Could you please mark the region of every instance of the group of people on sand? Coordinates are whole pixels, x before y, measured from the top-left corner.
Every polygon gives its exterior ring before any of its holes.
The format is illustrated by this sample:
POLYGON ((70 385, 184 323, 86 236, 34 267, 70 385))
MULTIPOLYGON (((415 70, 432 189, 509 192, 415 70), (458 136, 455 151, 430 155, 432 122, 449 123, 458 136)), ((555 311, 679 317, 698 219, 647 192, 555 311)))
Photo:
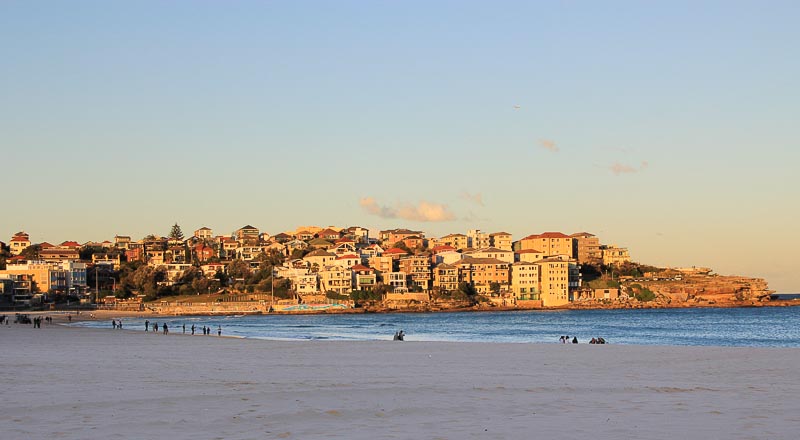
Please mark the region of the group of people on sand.
MULTIPOLYGON (((203 325, 202 329, 203 335, 208 335, 212 334, 212 327, 203 325)), ((164 335, 169 334, 169 327, 167 323, 163 323, 161 326, 164 335)), ((155 322, 152 325, 152 331, 156 334, 159 330, 159 324, 155 322)), ((195 335, 197 328, 193 323, 190 328, 191 335, 195 335)), ((149 331, 150 327, 150 321, 146 319, 145 324, 145 332, 149 331)), ((185 334, 187 330, 185 322, 181 327, 182 329, 182 333, 185 334)), ((218 325, 217 332, 218 336, 221 336, 222 330, 220 325, 218 325)))
POLYGON ((117 321, 117 320, 112 319, 112 327, 115 329, 122 329, 123 327, 122 321, 121 319, 117 321))
POLYGON ((394 334, 393 340, 398 341, 404 341, 404 338, 405 334, 403 330, 402 329, 400 330, 394 334))
MULTIPOLYGON (((569 335, 565 336, 560 336, 559 341, 563 344, 570 343, 577 344, 578 340, 576 336, 573 336, 571 340, 569 335)), ((601 338, 592 338, 590 342, 588 343, 593 344, 606 344, 605 339, 601 338)))

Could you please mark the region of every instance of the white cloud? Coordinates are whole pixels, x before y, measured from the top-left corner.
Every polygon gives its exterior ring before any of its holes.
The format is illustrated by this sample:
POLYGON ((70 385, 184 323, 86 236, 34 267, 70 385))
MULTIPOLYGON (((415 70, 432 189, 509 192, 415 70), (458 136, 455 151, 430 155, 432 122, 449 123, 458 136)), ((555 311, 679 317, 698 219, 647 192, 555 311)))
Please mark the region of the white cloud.
POLYGON ((420 201, 417 205, 405 204, 401 204, 394 207, 381 205, 373 197, 362 197, 359 202, 360 206, 369 213, 384 218, 397 218, 414 221, 425 222, 438 222, 449 221, 455 219, 455 215, 448 209, 446 205, 424 201, 420 201))

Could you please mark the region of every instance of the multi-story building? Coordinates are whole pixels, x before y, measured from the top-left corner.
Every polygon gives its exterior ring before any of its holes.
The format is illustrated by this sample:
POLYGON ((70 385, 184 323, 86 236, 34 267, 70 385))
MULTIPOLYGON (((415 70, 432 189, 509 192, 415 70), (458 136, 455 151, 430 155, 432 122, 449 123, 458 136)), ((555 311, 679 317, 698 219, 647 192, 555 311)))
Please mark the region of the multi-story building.
POLYGON ((512 251, 512 245, 513 243, 512 238, 512 234, 505 232, 497 232, 489 234, 490 242, 490 247, 498 248, 503 250, 512 251))
POLYGON ((353 279, 351 269, 335 265, 323 266, 319 271, 318 274, 320 281, 320 289, 324 292, 334 292, 343 295, 349 294, 352 290, 352 283, 353 279))
POLYGON ((521 262, 529 262, 531 263, 539 261, 545 258, 545 253, 534 249, 528 249, 526 250, 522 250, 515 253, 515 260, 521 262))
POLYGON ((27 275, 31 277, 31 291, 45 293, 68 293, 79 288, 85 288, 86 284, 86 269, 84 263, 69 262, 65 263, 66 268, 60 263, 53 263, 41 261, 29 261, 29 262, 17 264, 8 264, 6 270, 0 271, 0 274, 19 275, 27 275), (75 272, 73 275, 73 263, 75 266, 75 272))
POLYGON ((391 246, 408 238, 412 236, 416 236, 424 239, 424 232, 420 231, 414 231, 407 229, 393 229, 391 230, 380 231, 380 234, 379 234, 381 242, 386 246, 391 246))
POLYGON ((51 262, 64 261, 62 260, 76 261, 80 259, 80 255, 78 250, 73 248, 59 247, 51 247, 47 249, 41 249, 39 252, 39 259, 43 261, 51 262))
POLYGON ((362 244, 367 244, 369 241, 369 230, 358 226, 352 226, 344 229, 344 236, 353 240, 357 243, 362 244))
POLYGON ((554 256, 563 255, 571 258, 573 252, 573 247, 572 243, 573 239, 569 236, 559 232, 544 232, 546 233, 535 235, 531 235, 520 240, 520 250, 534 249, 542 252, 547 256, 554 256))
POLYGON ((370 291, 377 285, 377 276, 374 269, 358 264, 352 267, 351 267, 353 279, 353 285, 355 290, 370 291))
POLYGON ((412 284, 415 285, 424 291, 428 291, 431 287, 431 279, 430 260, 424 256, 407 256, 399 259, 398 264, 399 271, 407 274, 412 284))
POLYGON ((11 239, 9 243, 10 251, 13 255, 21 255, 22 251, 30 247, 31 243, 28 234, 24 232, 17 232, 11 239))
POLYGON ((118 249, 122 249, 127 250, 132 241, 130 236, 124 236, 116 235, 114 239, 114 246, 118 249))
POLYGON ((311 267, 315 266, 320 269, 327 265, 333 264, 336 258, 336 255, 321 249, 318 249, 308 254, 302 259, 309 264, 310 268, 311 267))
POLYGON ((617 247, 613 245, 605 245, 601 247, 602 261, 604 265, 620 265, 631 261, 631 257, 627 248, 623 248, 617 247))
POLYGON ((91 256, 93 266, 104 266, 109 268, 113 270, 119 270, 121 263, 119 254, 104 254, 96 253, 91 256))
POLYGON ((565 305, 569 302, 569 263, 556 258, 547 258, 533 264, 539 265, 539 292, 543 307, 549 307, 565 305))
POLYGON ((456 266, 444 263, 441 263, 434 267, 433 272, 433 285, 434 289, 445 292, 454 291, 458 289, 459 282, 458 275, 458 269, 456 266))
POLYGON ((467 249, 469 246, 468 237, 463 234, 450 234, 435 240, 435 246, 446 245, 450 246, 458 250, 467 249))
POLYGON ((405 256, 409 253, 405 251, 402 249, 398 248, 394 247, 396 248, 391 248, 384 251, 382 255, 384 256, 388 256, 395 260, 399 260, 400 258, 405 256))
POLYGON ((592 234, 587 232, 582 232, 569 235, 573 238, 573 250, 572 257, 580 264, 599 264, 602 260, 602 254, 600 248, 599 238, 592 234))
POLYGON ((491 292, 492 284, 496 283, 499 284, 501 290, 507 290, 510 282, 510 263, 505 262, 494 258, 478 258, 466 257, 454 264, 458 268, 459 274, 458 273, 459 282, 465 282, 471 284, 478 293, 487 293, 491 292))
POLYGON ((247 225, 236 230, 233 235, 238 242, 244 244, 257 245, 259 242, 259 230, 251 225, 247 225))
POLYGON ((382 281, 384 285, 390 286, 393 292, 408 292, 407 283, 407 275, 403 272, 387 272, 382 274, 382 281))
POLYGON ((347 268, 354 267, 352 266, 360 265, 361 261, 360 257, 354 254, 347 254, 336 257, 333 263, 334 264, 347 268))
POLYGON ((498 248, 483 248, 464 252, 465 257, 482 258, 495 258, 502 261, 509 263, 513 263, 515 259, 514 252, 510 251, 503 250, 498 248))
POLYGON ((530 262, 518 262, 511 265, 511 290, 517 300, 539 300, 539 266, 530 262))
POLYGON ((335 242, 341 238, 341 234, 337 231, 330 228, 326 228, 314 235, 320 238, 324 239, 328 241, 335 242))
POLYGON ((8 298, 13 304, 27 306, 31 305, 32 295, 33 276, 29 274, 13 274, 0 272, 0 294, 8 298))
POLYGON ((209 240, 213 239, 213 230, 207 227, 202 227, 196 230, 195 229, 193 236, 199 240, 209 240))
POLYGON ((407 247, 412 250, 424 247, 425 241, 423 238, 415 235, 416 236, 411 236, 406 238, 401 241, 407 247))
POLYGON ((486 248, 490 247, 490 234, 484 233, 479 229, 468 230, 467 236, 468 238, 468 247, 476 249, 482 248, 486 248))
POLYGON ((377 271, 381 273, 386 273, 394 271, 394 265, 395 259, 390 256, 374 256, 369 259, 369 266, 377 271))

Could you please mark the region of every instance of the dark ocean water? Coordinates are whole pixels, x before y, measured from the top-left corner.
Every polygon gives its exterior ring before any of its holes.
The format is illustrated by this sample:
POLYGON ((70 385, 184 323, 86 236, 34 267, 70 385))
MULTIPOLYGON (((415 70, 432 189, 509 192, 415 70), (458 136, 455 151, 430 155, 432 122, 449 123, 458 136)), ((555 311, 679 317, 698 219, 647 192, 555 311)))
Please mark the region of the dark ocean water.
MULTIPOLYGON (((449 341, 468 342, 557 343, 560 335, 576 336, 582 344, 594 337, 602 337, 610 344, 727 346, 800 347, 800 307, 763 307, 758 308, 649 309, 641 310, 590 310, 436 313, 307 315, 272 315, 175 317, 166 320, 172 333, 182 333, 181 324, 186 324, 188 334, 192 323, 198 327, 211 326, 216 336, 218 326, 222 326, 223 335, 276 340, 390 340, 397 330, 404 329, 407 341, 449 341)), ((125 319, 125 329, 144 331, 144 319, 125 319)), ((72 325, 112 329, 110 321, 79 322, 72 325)))

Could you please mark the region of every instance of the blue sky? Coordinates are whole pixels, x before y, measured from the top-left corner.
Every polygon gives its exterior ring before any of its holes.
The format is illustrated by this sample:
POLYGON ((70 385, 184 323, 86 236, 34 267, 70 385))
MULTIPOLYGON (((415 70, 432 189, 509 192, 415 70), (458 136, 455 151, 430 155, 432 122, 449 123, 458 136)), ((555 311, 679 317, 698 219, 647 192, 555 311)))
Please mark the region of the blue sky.
POLYGON ((204 225, 224 233, 248 223, 272 233, 307 224, 421 228, 433 236, 475 228, 524 235, 552 230, 594 232, 605 242, 629 247, 635 260, 662 265, 706 265, 722 273, 765 277, 779 291, 800 291, 800 274, 791 265, 800 237, 797 227, 800 91, 800 62, 796 55, 800 2, 431 2, 7 1, 0 2, 0 154, 2 160, 0 240, 24 228, 34 241, 99 240, 119 235, 166 234, 175 221, 187 232, 204 225))

